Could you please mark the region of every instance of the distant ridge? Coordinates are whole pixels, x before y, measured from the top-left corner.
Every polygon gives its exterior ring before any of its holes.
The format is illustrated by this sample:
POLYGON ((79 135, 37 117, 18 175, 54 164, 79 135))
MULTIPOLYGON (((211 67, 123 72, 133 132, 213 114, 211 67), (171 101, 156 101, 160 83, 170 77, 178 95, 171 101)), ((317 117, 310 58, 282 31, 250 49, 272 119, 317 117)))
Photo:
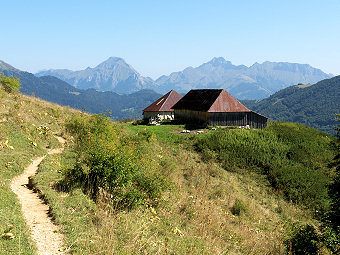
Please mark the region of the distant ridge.
POLYGON ((0 61, 0 72, 4 73, 7 76, 15 76, 19 78, 22 86, 21 87, 20 92, 28 95, 34 94, 35 96, 45 100, 63 105, 67 105, 73 108, 84 110, 90 113, 98 113, 111 112, 111 118, 118 120, 128 118, 139 118, 142 114, 142 110, 148 105, 161 96, 161 95, 151 90, 141 90, 128 95, 122 95, 112 92, 100 92, 94 89, 90 89, 84 90, 76 88, 65 82, 53 76, 45 76, 37 77, 30 73, 21 71, 2 61, 0 61))
POLYGON ((172 73, 168 76, 163 75, 155 81, 148 77, 143 77, 130 65, 126 63, 124 59, 116 57, 112 57, 93 68, 88 67, 85 70, 75 71, 64 69, 42 71, 36 74, 38 76, 51 75, 63 80, 77 88, 83 89, 92 88, 103 91, 110 91, 127 94, 142 89, 152 89, 159 93, 164 94, 173 89, 181 93, 185 93, 192 89, 225 89, 235 97, 239 99, 263 99, 280 90, 289 86, 300 83, 315 83, 321 80, 333 77, 331 74, 327 74, 318 69, 314 68, 309 65, 283 62, 271 62, 267 61, 261 64, 256 63, 249 67, 242 65, 235 65, 221 57, 214 58, 210 61, 195 68, 191 67, 186 68, 182 71, 172 73))
POLYGON ((311 84, 291 86, 277 92, 268 98, 258 101, 242 101, 246 106, 258 112, 267 116, 272 120, 277 120, 293 122, 304 124, 328 133, 335 134, 334 128, 337 124, 336 117, 336 113, 340 113, 340 75, 332 78, 323 80, 313 85, 311 84))
POLYGON ((0 61, 0 70, 1 70, 5 71, 3 70, 9 71, 20 72, 20 70, 15 68, 7 63, 1 60, 0 61))
POLYGON ((191 89, 203 89, 208 88, 225 89, 235 97, 239 99, 262 99, 271 95, 279 90, 298 83, 315 83, 321 80, 333 77, 331 74, 327 74, 318 69, 312 67, 306 64, 301 64, 281 62, 271 62, 267 61, 261 64, 256 63, 249 67, 242 65, 236 66, 222 57, 214 58, 210 61, 195 68, 189 67, 179 72, 172 73, 168 76, 162 76, 155 81, 159 86, 158 91, 167 91, 171 88, 175 89, 180 92, 187 91, 191 89))
MULTIPOLYGON (((51 76, 37 77, 30 73, 21 71, 10 65, 0 60, 0 71, 8 76, 15 76, 19 77, 22 85, 21 92, 29 95, 33 94, 42 99, 79 109, 84 109, 88 112, 93 113, 99 113, 111 110, 113 119, 136 118, 141 117, 142 109, 149 105, 162 96, 162 95, 150 90, 142 90, 129 95, 122 95, 112 92, 100 92, 94 89, 81 90, 55 77, 51 76)), ((326 132, 334 134, 333 128, 336 124, 335 117, 335 113, 340 113, 340 75, 336 77, 320 81, 315 84, 307 83, 300 85, 296 85, 283 89, 266 99, 254 101, 242 100, 242 103, 247 107, 274 120, 290 121, 304 124, 326 132)), ((229 66, 235 70, 243 70, 249 68, 244 66, 230 66, 231 63, 220 58, 213 61, 210 65, 222 65, 229 66)), ((302 65, 278 65, 275 63, 276 68, 290 68, 299 69, 302 65)), ((311 72, 322 72, 307 65, 311 72)), ((255 64, 259 69, 262 64, 255 64)), ((264 65, 271 65, 271 62, 264 65)))
POLYGON ((82 89, 94 88, 103 91, 109 91, 127 94, 138 91, 142 89, 152 88, 156 86, 154 82, 151 78, 141 76, 133 67, 126 63, 124 59, 116 57, 111 57, 93 68, 88 67, 84 70, 74 71, 63 69, 50 70, 42 71, 36 74, 38 76, 44 76, 49 75, 54 76, 72 85, 77 88, 82 89))

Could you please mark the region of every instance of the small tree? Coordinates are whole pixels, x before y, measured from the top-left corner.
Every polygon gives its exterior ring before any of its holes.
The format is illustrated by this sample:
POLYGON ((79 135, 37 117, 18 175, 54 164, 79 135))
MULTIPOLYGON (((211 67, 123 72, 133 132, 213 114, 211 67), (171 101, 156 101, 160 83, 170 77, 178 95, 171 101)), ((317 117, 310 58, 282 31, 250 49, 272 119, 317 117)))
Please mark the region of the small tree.
POLYGON ((20 78, 14 77, 8 77, 1 73, 0 74, 0 84, 4 89, 6 92, 10 93, 14 93, 19 91, 21 85, 19 79, 20 78))

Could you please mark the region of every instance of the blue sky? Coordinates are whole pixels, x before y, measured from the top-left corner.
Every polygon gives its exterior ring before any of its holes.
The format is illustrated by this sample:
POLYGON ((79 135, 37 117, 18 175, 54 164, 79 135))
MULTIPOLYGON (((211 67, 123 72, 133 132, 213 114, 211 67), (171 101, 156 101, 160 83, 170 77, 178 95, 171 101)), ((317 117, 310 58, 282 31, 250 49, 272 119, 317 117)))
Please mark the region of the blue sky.
POLYGON ((60 0, 56 1, 24 0, 0 0, 1 16, 0 59, 22 70, 33 72, 44 69, 64 68, 78 70, 95 66, 111 56, 122 57, 144 76, 157 78, 161 75, 181 70, 189 66, 195 67, 216 57, 223 57, 235 64, 251 65, 256 62, 270 61, 309 64, 328 73, 340 75, 340 0, 288 0, 284 1, 256 0, 170 0, 128 0, 112 1, 60 0))

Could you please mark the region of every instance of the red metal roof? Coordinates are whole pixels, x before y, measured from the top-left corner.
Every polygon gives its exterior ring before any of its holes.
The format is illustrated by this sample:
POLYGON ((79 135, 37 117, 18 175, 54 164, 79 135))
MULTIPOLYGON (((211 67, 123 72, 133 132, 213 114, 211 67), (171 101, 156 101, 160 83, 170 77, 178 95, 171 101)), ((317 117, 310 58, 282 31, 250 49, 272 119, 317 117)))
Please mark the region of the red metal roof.
POLYGON ((251 111, 247 108, 236 99, 223 89, 195 89, 190 91, 180 100, 179 100, 177 104, 173 106, 173 109, 182 109, 198 111, 211 112, 249 112, 251 111))
POLYGON ((208 111, 209 112, 250 112, 250 110, 242 104, 235 98, 229 93, 225 90, 223 89, 215 101, 211 106, 208 111))
POLYGON ((157 100, 149 106, 144 109, 143 111, 173 111, 172 107, 180 100, 183 96, 174 90, 172 90, 157 100))

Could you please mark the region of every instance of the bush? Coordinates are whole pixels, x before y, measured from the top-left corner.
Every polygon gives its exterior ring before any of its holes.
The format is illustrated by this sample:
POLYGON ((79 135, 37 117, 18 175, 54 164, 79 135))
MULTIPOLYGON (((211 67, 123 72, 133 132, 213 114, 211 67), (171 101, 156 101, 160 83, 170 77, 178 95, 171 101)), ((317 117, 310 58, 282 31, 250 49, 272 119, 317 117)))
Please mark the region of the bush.
POLYGON ((319 247, 318 246, 320 239, 314 227, 310 225, 305 225, 307 226, 303 226, 295 227, 292 233, 291 232, 291 236, 286 242, 287 250, 289 250, 289 254, 300 255, 309 255, 318 254, 319 247))
POLYGON ((67 129, 76 139, 76 151, 79 160, 74 166, 65 173, 67 181, 71 184, 81 186, 96 199, 101 189, 110 194, 112 202, 119 208, 134 208, 148 200, 158 200, 161 195, 161 191, 165 189, 164 181, 162 177, 156 173, 151 177, 148 173, 152 167, 144 158, 148 156, 146 147, 150 147, 149 143, 154 141, 154 134, 150 131, 143 131, 136 135, 127 135, 119 124, 111 122, 107 116, 103 115, 84 116, 79 117, 75 117, 67 122, 67 129))
POLYGON ((239 216, 240 215, 243 213, 246 213, 247 210, 246 207, 241 200, 237 199, 236 199, 233 206, 231 208, 231 210, 230 208, 232 214, 235 215, 239 216))
POLYGON ((335 150, 330 146, 331 138, 325 134, 311 128, 300 125, 289 123, 275 123, 269 125, 267 129, 261 130, 229 129, 218 130, 212 133, 202 136, 197 137, 195 145, 196 150, 202 153, 203 159, 208 160, 213 159, 219 161, 226 170, 234 171, 234 169, 247 169, 261 173, 266 175, 272 186, 283 194, 289 200, 306 206, 315 209, 319 209, 326 208, 329 203, 329 196, 327 193, 327 187, 334 173, 327 166, 335 154, 335 150))
POLYGON ((19 78, 15 77, 8 77, 1 73, 0 74, 0 84, 4 89, 6 92, 10 93, 14 93, 19 91, 21 85, 20 84, 19 78))
POLYGON ((329 227, 325 226, 322 231, 322 235, 321 238, 324 245, 331 251, 335 254, 339 254, 340 252, 340 234, 338 233, 333 229, 329 227))
POLYGON ((270 169, 268 173, 268 179, 273 187, 283 192, 283 193, 288 200, 300 203, 305 205, 311 208, 318 208, 320 211, 328 202, 327 186, 329 182, 329 178, 319 171, 305 167, 300 164, 293 164, 289 165, 283 166, 274 169, 270 169))

